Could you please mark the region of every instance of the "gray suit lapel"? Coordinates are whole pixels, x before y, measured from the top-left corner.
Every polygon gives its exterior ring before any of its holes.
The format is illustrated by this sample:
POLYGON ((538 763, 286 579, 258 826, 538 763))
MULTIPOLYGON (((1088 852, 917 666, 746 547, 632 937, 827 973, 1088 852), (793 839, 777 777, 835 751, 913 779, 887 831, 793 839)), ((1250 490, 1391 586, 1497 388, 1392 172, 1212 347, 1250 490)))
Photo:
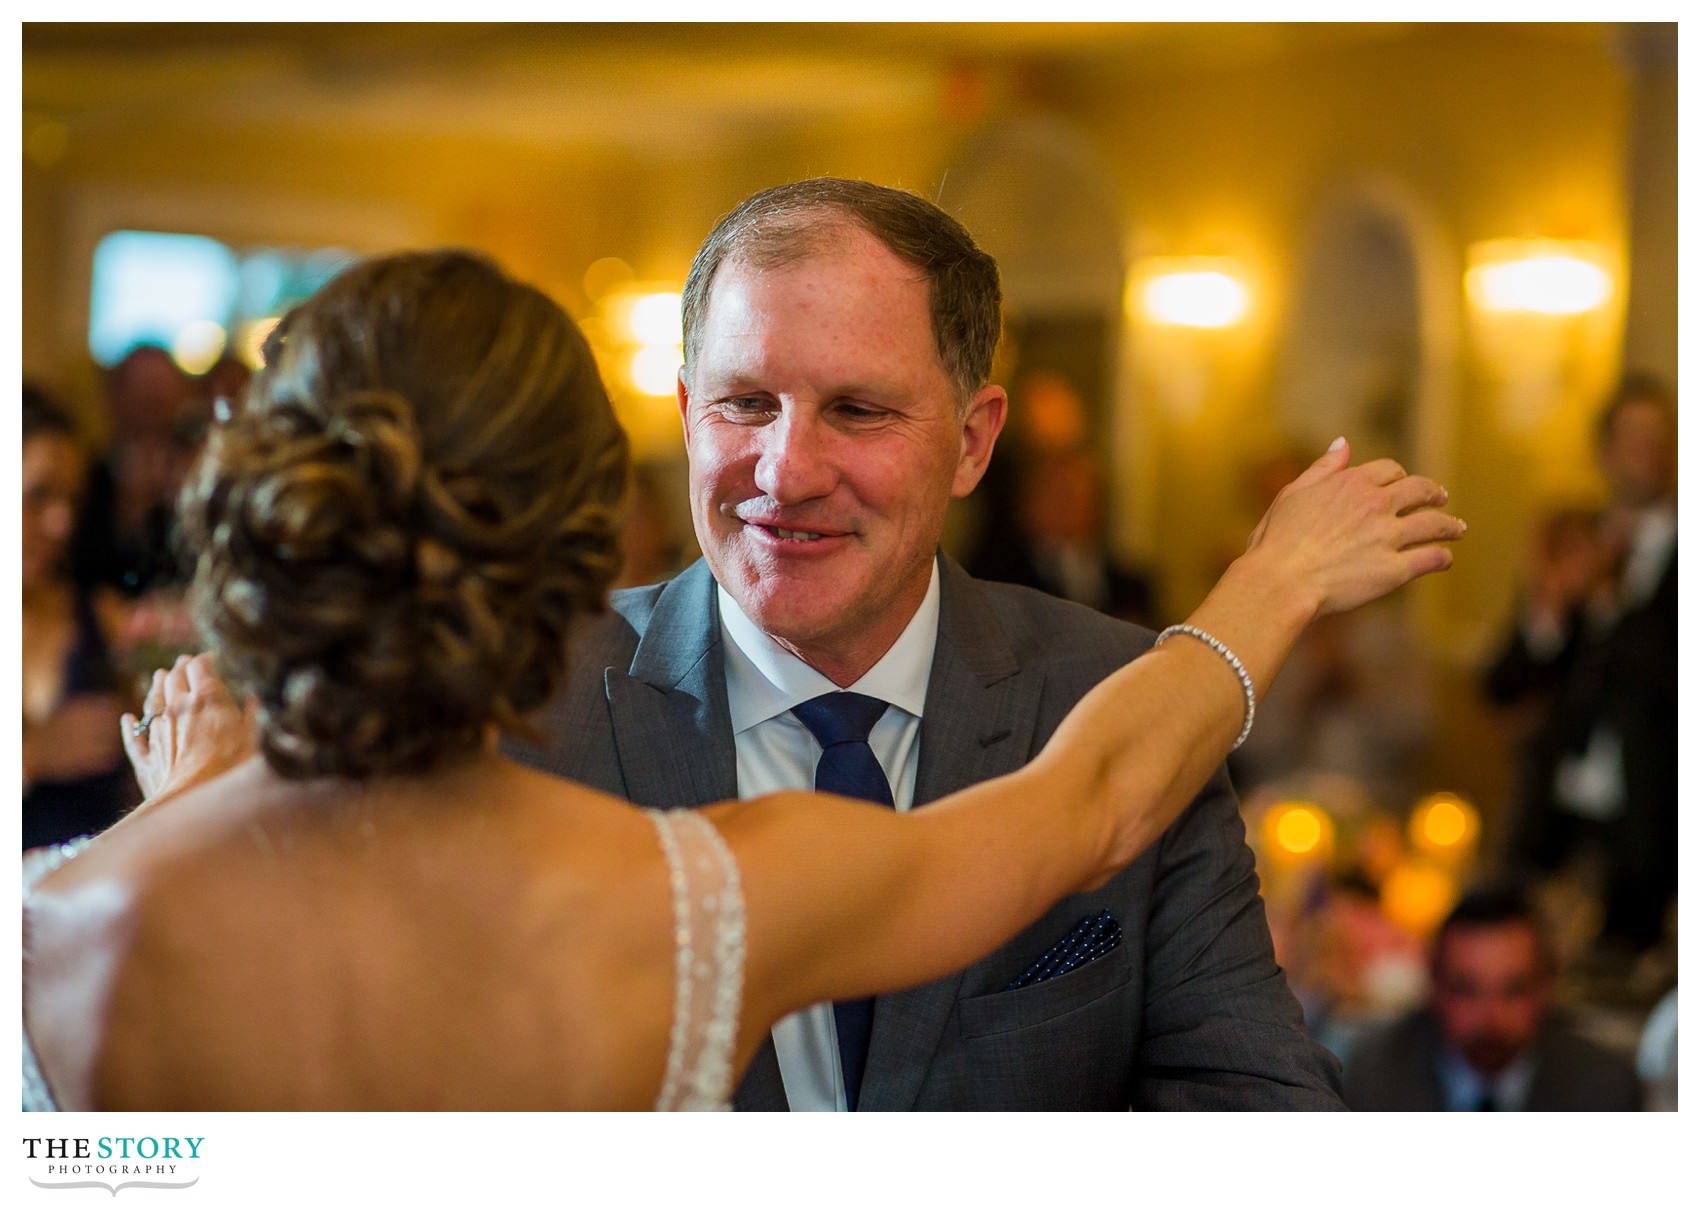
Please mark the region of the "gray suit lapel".
MULTIPOLYGON (((698 806, 737 797, 736 757, 724 673, 715 583, 704 561, 698 561, 670 583, 657 601, 627 671, 607 669, 605 684, 616 744, 629 798, 640 804, 659 807, 698 806)), ((734 1099, 738 1110, 789 1110, 771 1037, 764 1040, 734 1099)))
MULTIPOLYGON (((1038 668, 1024 672, 1002 626, 976 583, 951 560, 941 557, 941 610, 939 632, 923 716, 915 801, 918 807, 961 788, 1015 770, 1029 759, 1038 722, 1044 678, 1038 668)), ((869 1109, 910 1109, 917 1098, 964 979, 960 972, 940 982, 877 998, 861 1103, 869 1109)))
POLYGON ((671 582, 659 598, 627 671, 610 668, 603 674, 615 740, 629 798, 641 805, 656 807, 695 806, 736 797, 736 771, 713 578, 701 560, 671 582))

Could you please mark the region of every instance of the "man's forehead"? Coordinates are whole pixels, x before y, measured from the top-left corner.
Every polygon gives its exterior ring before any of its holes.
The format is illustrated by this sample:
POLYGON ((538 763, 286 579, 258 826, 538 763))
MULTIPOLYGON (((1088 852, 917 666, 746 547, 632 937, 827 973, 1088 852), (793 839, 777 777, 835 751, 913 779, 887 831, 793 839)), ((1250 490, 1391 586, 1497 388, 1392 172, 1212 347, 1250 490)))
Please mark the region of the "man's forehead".
POLYGON ((900 257, 883 239, 852 219, 824 210, 781 229, 759 234, 729 252, 711 280, 707 294, 711 303, 720 283, 730 277, 759 278, 782 275, 821 265, 864 259, 864 265, 884 277, 930 286, 925 270, 900 257))
POLYGON ((1515 963, 1539 957, 1539 940, 1535 928, 1528 923, 1508 922, 1504 923, 1455 926, 1446 932, 1440 942, 1438 957, 1444 966, 1486 961, 1491 964, 1515 963))

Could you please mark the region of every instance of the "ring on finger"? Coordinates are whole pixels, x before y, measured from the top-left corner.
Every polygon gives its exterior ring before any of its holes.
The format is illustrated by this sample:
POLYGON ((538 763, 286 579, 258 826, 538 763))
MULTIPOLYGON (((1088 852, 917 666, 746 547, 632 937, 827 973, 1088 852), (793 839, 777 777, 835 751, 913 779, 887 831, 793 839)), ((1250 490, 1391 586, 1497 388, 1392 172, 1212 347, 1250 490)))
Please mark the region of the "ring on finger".
POLYGON ((156 718, 156 713, 148 711, 132 725, 132 736, 138 738, 146 736, 153 722, 156 718))

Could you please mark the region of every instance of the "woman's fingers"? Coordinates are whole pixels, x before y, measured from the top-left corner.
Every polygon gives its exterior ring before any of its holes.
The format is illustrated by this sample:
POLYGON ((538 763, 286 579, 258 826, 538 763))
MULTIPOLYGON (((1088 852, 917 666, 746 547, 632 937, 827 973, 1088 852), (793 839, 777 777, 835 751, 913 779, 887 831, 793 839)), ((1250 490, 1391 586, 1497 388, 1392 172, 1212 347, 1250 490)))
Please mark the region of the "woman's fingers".
POLYGON ((1450 548, 1437 544, 1426 544, 1410 548, 1400 553, 1406 572, 1403 584, 1420 577, 1448 569, 1453 565, 1454 555, 1450 548))
POLYGON ((191 660, 186 654, 177 658, 170 670, 166 673, 164 683, 167 703, 187 697, 190 687, 187 670, 191 660))
POLYGON ((1334 440, 1327 450, 1287 487, 1294 490, 1305 488, 1332 473, 1346 469, 1350 465, 1351 451, 1347 441, 1343 436, 1334 440))
POLYGON ((199 653, 190 658, 185 665, 185 674, 188 688, 192 691, 197 691, 204 687, 211 687, 216 690, 223 690, 222 683, 218 677, 211 653, 199 653))
POLYGON ((1445 512, 1433 509, 1423 509, 1406 514, 1399 518, 1395 533, 1400 549, 1406 549, 1418 545, 1451 542, 1461 538, 1468 528, 1463 520, 1445 512))
POLYGON ((1403 466, 1391 458, 1383 458, 1368 462, 1358 469, 1360 473, 1378 486, 1385 486, 1407 478, 1407 473, 1403 466))
POLYGON ((1450 498, 1447 490, 1435 480, 1422 476, 1413 475, 1401 478, 1388 484, 1384 490, 1395 514, 1401 514, 1421 508, 1444 506, 1450 498))

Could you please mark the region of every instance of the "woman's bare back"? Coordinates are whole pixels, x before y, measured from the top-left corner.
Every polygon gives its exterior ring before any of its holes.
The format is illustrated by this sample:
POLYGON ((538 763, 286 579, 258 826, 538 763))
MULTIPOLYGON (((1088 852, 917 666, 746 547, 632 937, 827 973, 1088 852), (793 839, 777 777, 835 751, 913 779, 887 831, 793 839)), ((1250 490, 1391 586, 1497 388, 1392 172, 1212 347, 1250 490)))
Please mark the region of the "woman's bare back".
POLYGON ((252 763, 172 803, 168 828, 155 828, 146 809, 43 883, 26 913, 25 1012, 47 1082, 62 1107, 235 1109, 653 1108, 665 1066, 674 995, 672 903, 667 870, 653 826, 626 805, 487 757, 423 781, 289 783, 252 763))

